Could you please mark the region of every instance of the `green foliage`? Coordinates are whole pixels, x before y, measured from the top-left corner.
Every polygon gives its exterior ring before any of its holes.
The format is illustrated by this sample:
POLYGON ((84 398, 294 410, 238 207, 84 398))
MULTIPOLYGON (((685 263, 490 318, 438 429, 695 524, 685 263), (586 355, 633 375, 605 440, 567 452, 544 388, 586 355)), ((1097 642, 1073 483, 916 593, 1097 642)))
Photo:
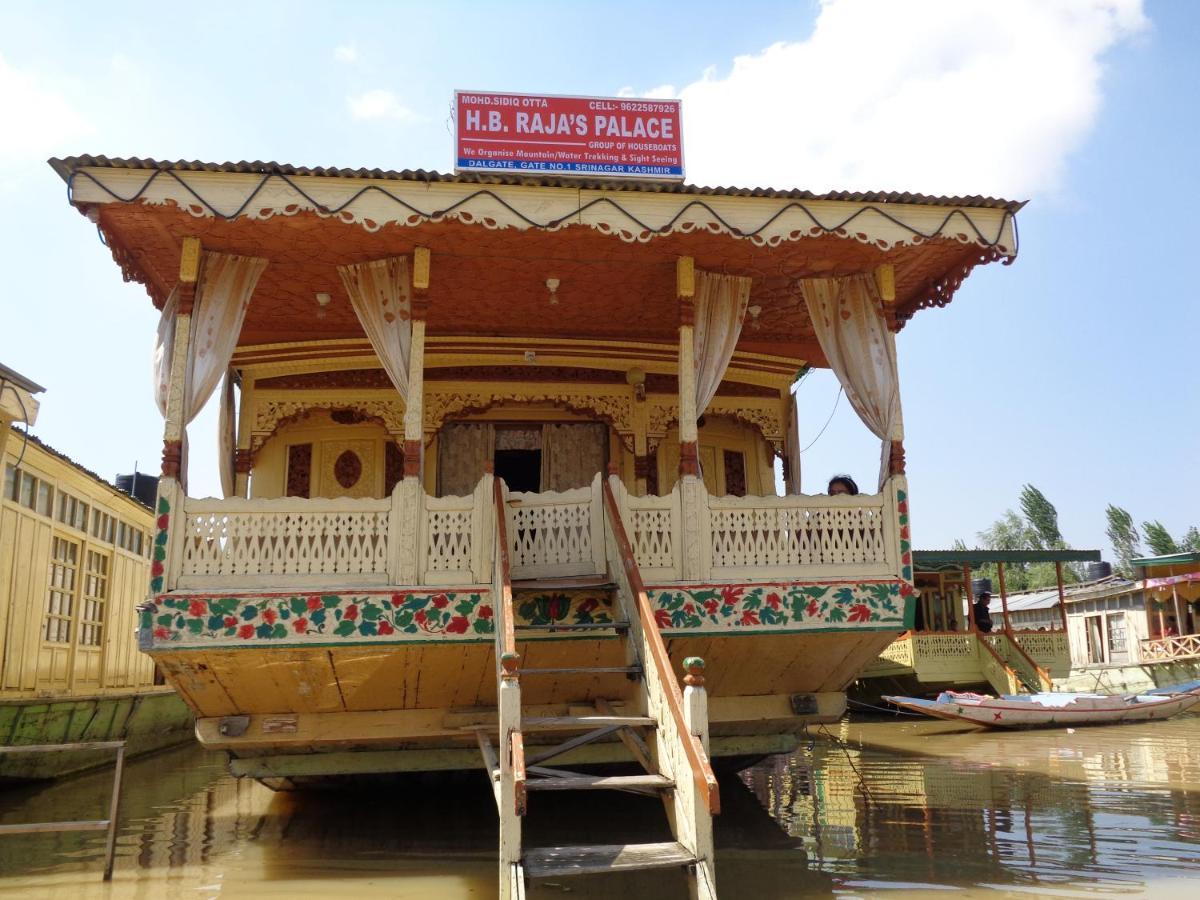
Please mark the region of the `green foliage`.
POLYGON ((1058 517, 1056 508, 1041 491, 1031 484, 1024 484, 1020 496, 1020 504, 1029 532, 1029 537, 1035 549, 1049 550, 1063 546, 1063 539, 1058 524, 1058 517))
POLYGON ((1174 554, 1181 552, 1180 548, 1160 521, 1156 520, 1151 522, 1143 522, 1143 532, 1147 544, 1153 555, 1158 556, 1174 554))
POLYGON ((1195 526, 1191 526, 1179 542, 1181 552, 1200 552, 1200 530, 1195 526))
POLYGON ((1118 573, 1129 578, 1132 574, 1131 560, 1140 554, 1140 536, 1129 511, 1109 503, 1106 510, 1107 527, 1106 534, 1115 553, 1118 573))

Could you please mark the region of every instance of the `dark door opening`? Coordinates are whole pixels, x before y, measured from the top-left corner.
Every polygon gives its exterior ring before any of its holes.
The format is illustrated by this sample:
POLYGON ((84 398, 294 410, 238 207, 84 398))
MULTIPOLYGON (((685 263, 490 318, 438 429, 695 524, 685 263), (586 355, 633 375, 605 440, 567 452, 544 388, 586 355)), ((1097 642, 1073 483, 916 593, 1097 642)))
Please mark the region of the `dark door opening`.
POLYGON ((494 463, 494 475, 503 479, 511 492, 536 492, 540 491, 542 450, 517 449, 495 450, 494 463))

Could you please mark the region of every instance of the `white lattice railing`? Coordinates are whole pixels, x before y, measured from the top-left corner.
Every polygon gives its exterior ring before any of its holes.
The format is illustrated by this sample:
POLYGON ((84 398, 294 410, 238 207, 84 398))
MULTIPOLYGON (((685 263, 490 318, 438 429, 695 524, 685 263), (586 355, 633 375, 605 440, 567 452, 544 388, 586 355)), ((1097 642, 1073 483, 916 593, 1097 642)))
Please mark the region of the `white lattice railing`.
POLYGON ((513 579, 604 573, 606 564, 600 498, 601 475, 597 474, 591 486, 562 492, 526 493, 518 492, 508 493, 506 501, 506 522, 510 547, 513 579))
POLYGON ((637 564, 644 577, 653 581, 678 580, 682 578, 680 551, 682 539, 680 497, 678 485, 667 496, 631 496, 619 484, 620 492, 617 496, 637 564))
POLYGON ((1070 668, 1070 651, 1067 633, 1063 631, 1043 632, 1018 632, 1012 634, 1015 640, 1034 662, 1054 675, 1065 675, 1070 668))
POLYGON ((1140 660, 1146 662, 1186 659, 1200 657, 1200 635, 1187 635, 1141 640, 1140 645, 1141 649, 1140 660))
POLYGON ((424 519, 421 540, 422 563, 420 572, 422 584, 466 584, 486 581, 492 574, 485 557, 488 518, 494 515, 493 500, 490 494, 492 478, 484 477, 471 495, 436 498, 424 496, 424 519))
POLYGON ((917 661, 948 660, 956 662, 973 661, 977 654, 977 642, 973 633, 914 633, 911 637, 914 657, 917 661))
POLYGON ((292 498, 273 500, 185 500, 177 585, 181 588, 285 585, 294 580, 314 584, 337 582, 379 584, 387 582, 390 500, 360 500, 356 499, 310 500, 292 498))
POLYGON ((896 574, 898 564, 895 546, 895 515, 886 502, 886 494, 863 496, 709 497, 710 566, 713 577, 740 576, 768 570, 781 576, 852 571, 859 576, 896 574))

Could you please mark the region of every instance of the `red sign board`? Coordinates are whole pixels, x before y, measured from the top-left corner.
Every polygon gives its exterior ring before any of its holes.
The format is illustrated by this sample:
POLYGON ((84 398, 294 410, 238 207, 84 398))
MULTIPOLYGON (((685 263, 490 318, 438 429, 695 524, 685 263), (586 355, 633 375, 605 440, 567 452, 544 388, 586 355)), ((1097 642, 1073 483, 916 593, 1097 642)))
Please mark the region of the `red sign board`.
POLYGON ((604 98, 456 91, 456 172, 487 170, 528 174, 585 175, 647 179, 683 180, 683 161, 680 101, 630 98, 604 98))

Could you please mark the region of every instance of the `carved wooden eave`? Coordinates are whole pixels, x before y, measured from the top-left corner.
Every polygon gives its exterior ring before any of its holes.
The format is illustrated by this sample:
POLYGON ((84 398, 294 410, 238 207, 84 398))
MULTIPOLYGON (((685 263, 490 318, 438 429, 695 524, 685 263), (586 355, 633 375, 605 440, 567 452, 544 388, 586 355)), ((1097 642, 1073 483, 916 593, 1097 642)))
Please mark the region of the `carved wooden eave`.
POLYGON ((273 163, 207 164, 81 157, 51 162, 68 183, 72 202, 98 224, 126 278, 143 283, 160 306, 171 286, 171 266, 160 250, 151 252, 145 247, 154 228, 181 226, 165 219, 131 238, 130 223, 114 220, 106 211, 133 206, 208 223, 267 222, 311 217, 403 242, 399 233, 452 224, 490 232, 561 232, 582 228, 634 246, 668 241, 673 251, 687 253, 708 247, 710 262, 721 254, 711 243, 715 236, 761 249, 765 254, 730 253, 731 265, 746 274, 759 273, 756 297, 764 297, 764 335, 779 330, 768 322, 777 307, 795 303, 795 278, 857 273, 883 263, 896 267, 897 300, 889 316, 899 327, 918 309, 945 305, 974 265, 995 260, 1011 261, 1017 253, 1015 214, 1022 204, 976 197, 936 198, 907 194, 813 194, 806 192, 468 176, 444 176, 433 173, 300 169, 273 163), (871 248, 872 256, 851 252, 849 247, 871 248), (804 254, 776 252, 803 245, 804 254))

